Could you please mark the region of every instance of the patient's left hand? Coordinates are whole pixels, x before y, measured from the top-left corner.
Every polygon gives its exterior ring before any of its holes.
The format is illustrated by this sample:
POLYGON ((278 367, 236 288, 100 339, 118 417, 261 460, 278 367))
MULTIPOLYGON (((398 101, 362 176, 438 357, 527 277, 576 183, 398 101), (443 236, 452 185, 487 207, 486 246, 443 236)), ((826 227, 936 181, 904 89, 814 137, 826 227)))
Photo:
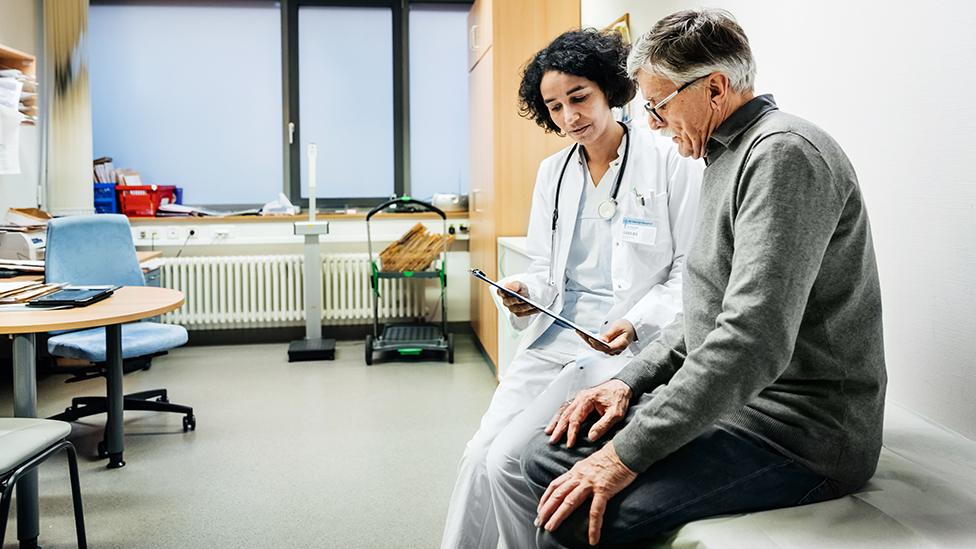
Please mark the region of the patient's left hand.
POLYGON ((545 530, 552 532, 556 530, 568 516, 592 496, 589 514, 588 540, 591 545, 598 545, 604 514, 608 501, 636 479, 637 474, 622 463, 616 453, 613 443, 609 442, 598 451, 575 464, 571 470, 552 481, 539 502, 536 526, 544 526, 545 530))
POLYGON ((601 336, 602 341, 606 344, 606 346, 597 342, 592 338, 581 332, 576 333, 582 338, 595 350, 611 355, 617 355, 624 351, 636 338, 636 331, 634 326, 629 320, 623 319, 618 319, 609 324, 601 336))

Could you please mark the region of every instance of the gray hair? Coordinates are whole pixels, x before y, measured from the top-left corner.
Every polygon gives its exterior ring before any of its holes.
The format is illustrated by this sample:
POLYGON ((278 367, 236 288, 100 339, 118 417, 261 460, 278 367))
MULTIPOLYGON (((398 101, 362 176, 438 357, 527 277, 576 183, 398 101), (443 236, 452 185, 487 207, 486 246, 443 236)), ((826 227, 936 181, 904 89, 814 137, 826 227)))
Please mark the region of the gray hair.
POLYGON ((730 13, 724 10, 710 9, 697 9, 676 12, 658 21, 651 30, 638 39, 627 59, 627 73, 633 79, 641 69, 678 83, 687 82, 714 72, 720 72, 728 76, 732 88, 737 91, 752 91, 755 82, 756 65, 745 33, 730 13))

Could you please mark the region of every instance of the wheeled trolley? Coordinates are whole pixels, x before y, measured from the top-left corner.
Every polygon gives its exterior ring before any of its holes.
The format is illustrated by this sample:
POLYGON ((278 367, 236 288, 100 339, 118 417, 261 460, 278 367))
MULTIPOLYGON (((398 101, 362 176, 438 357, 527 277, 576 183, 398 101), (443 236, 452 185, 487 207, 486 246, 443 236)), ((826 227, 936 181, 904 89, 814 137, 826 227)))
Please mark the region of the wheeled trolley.
POLYGON ((365 341, 365 360, 367 365, 372 365, 374 352, 395 351, 402 356, 416 356, 426 350, 443 352, 449 364, 454 362, 454 349, 453 334, 447 333, 446 276, 446 260, 449 239, 444 238, 443 247, 438 258, 424 271, 383 271, 378 261, 373 255, 370 221, 374 215, 394 205, 400 206, 415 205, 426 211, 434 212, 441 217, 443 224, 443 235, 448 235, 446 215, 442 210, 428 203, 406 196, 390 200, 374 208, 366 215, 367 237, 371 268, 370 280, 373 310, 373 326, 372 333, 367 335, 365 341), (432 323, 420 318, 412 322, 386 324, 380 332, 379 323, 380 279, 435 279, 439 282, 440 323, 432 323))

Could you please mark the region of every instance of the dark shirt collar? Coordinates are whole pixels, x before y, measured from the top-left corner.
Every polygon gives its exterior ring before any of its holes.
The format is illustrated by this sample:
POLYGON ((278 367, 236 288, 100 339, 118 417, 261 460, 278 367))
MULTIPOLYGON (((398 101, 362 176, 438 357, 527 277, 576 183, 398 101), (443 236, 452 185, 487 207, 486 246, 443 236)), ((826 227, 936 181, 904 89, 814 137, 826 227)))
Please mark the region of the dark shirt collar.
POLYGON ((715 161, 726 149, 730 147, 737 137, 756 122, 760 118, 770 111, 778 109, 772 94, 765 94, 753 98, 735 111, 714 130, 707 144, 705 159, 707 164, 715 161))

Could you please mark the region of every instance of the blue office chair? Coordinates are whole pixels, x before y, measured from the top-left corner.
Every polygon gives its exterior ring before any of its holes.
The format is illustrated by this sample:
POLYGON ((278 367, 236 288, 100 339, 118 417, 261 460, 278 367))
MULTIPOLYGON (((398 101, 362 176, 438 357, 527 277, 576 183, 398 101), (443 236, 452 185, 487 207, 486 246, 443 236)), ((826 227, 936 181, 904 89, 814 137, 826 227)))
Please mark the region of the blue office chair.
MULTIPOLYGON (((135 250, 128 219, 124 215, 99 214, 55 219, 48 222, 45 258, 45 279, 49 282, 64 282, 76 285, 115 285, 144 286, 145 281, 135 250)), ((142 321, 123 325, 121 330, 123 362, 141 369, 148 369, 151 359, 188 342, 187 330, 181 326, 142 321)), ((104 363, 107 355, 104 327, 54 334, 48 341, 48 351, 53 356, 87 360, 96 363, 96 375, 109 375, 104 363)), ((196 421, 191 407, 170 403, 166 388, 124 395, 123 410, 170 412, 184 414, 183 431, 195 429, 196 421)), ((107 412, 107 397, 75 397, 65 412, 49 418, 66 421, 107 412)), ((104 440, 98 444, 99 457, 108 456, 104 440)))

